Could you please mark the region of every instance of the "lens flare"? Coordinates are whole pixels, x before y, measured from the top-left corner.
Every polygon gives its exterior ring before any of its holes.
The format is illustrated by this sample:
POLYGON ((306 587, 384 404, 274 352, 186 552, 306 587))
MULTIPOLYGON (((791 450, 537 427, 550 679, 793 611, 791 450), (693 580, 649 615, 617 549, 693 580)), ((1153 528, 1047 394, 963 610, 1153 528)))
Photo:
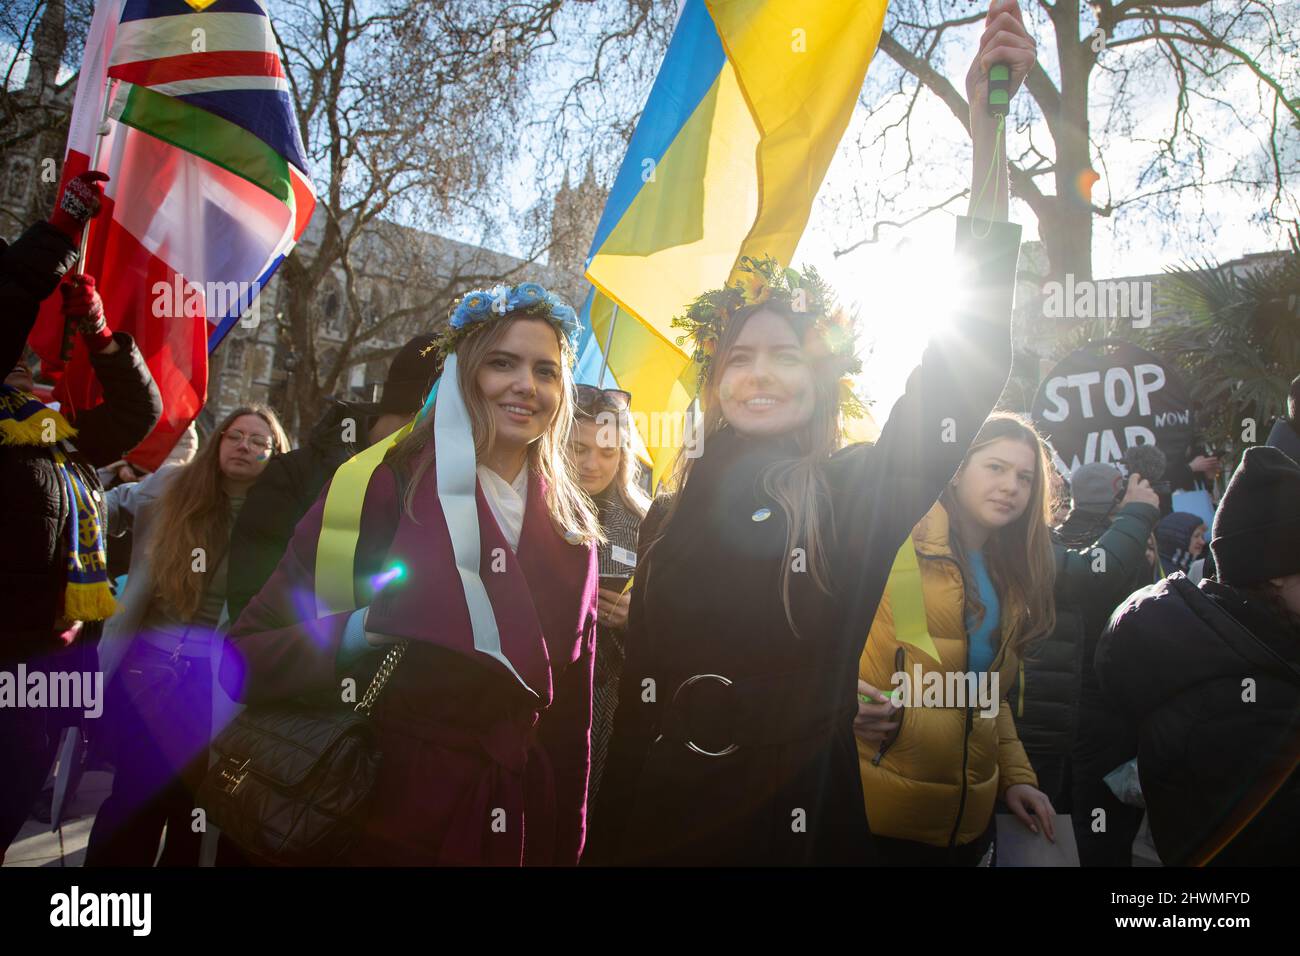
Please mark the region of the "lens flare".
POLYGON ((406 570, 404 565, 400 563, 395 563, 390 568, 371 578, 371 584, 374 591, 378 592, 390 584, 404 579, 406 574, 406 570))
POLYGON ((1091 195, 1093 187, 1101 178, 1099 174, 1094 170, 1090 168, 1080 173, 1076 179, 1076 193, 1083 202, 1091 203, 1091 195))

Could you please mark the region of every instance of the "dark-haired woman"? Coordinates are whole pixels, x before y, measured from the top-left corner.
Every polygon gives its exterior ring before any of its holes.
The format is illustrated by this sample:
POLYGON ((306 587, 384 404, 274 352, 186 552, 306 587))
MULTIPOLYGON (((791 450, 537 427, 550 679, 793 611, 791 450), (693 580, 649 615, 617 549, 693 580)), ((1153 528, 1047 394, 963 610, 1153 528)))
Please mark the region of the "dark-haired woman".
POLYGON ((674 495, 656 501, 643 526, 627 636, 629 653, 609 761, 596 811, 596 841, 602 857, 616 862, 662 864, 858 864, 874 862, 853 737, 858 658, 893 559, 911 529, 942 491, 1005 384, 1010 362, 1009 317, 1019 230, 1006 224, 1006 153, 986 112, 986 68, 995 58, 1008 60, 1016 86, 1035 61, 1034 49, 1013 3, 996 9, 968 79, 975 144, 975 196, 986 176, 996 184, 957 225, 959 248, 972 259, 974 280, 950 335, 932 343, 874 447, 853 446, 837 454, 845 376, 857 370, 852 328, 815 272, 793 273, 768 260, 753 262, 738 285, 703 294, 680 321, 695 338, 703 413, 699 457, 680 458, 674 495))

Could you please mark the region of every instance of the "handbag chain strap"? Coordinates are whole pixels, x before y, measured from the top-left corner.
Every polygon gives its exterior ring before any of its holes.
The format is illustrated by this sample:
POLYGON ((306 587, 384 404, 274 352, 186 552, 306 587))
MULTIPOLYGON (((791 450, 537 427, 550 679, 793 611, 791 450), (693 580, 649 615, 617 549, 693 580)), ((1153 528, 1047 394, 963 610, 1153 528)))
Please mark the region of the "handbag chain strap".
POLYGON ((368 717, 381 692, 389 680, 397 665, 404 656, 408 646, 408 642, 403 642, 393 646, 386 654, 360 702, 355 706, 354 710, 368 717))

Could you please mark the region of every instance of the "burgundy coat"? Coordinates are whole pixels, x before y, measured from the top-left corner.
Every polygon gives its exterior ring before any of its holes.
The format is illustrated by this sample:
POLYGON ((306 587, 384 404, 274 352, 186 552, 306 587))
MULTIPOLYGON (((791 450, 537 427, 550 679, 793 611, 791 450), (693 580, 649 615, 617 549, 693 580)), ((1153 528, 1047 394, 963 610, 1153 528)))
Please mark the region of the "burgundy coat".
MULTIPOLYGON (((444 518, 437 501, 435 468, 426 468, 415 493, 414 520, 402 512, 400 487, 393 469, 383 464, 372 477, 364 504, 357 553, 357 595, 371 607, 366 629, 412 641, 381 697, 374 716, 384 757, 373 810, 352 861, 367 864, 576 864, 584 844, 598 581, 595 548, 568 544, 549 521, 541 477, 531 474, 518 554, 512 553, 478 486, 476 492, 481 538, 480 574, 495 611, 503 650, 527 687, 501 663, 474 650, 469 617, 444 518), (376 594, 368 579, 397 560, 407 566, 405 578, 376 594)), ((335 666, 348 612, 315 618, 314 559, 328 487, 298 526, 280 566, 230 630, 220 680, 235 699, 250 703, 280 700, 314 692, 337 692, 347 672, 335 666)))

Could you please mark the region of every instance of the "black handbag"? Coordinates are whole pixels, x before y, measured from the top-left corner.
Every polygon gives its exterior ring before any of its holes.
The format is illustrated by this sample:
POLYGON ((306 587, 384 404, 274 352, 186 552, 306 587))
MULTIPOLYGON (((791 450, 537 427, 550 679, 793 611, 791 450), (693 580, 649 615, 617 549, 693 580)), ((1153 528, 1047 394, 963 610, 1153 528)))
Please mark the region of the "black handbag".
POLYGON ((277 866, 335 865, 356 840, 373 794, 381 760, 369 714, 408 646, 404 642, 389 649, 361 701, 351 711, 296 704, 248 708, 213 740, 216 758, 198 791, 196 805, 255 864, 277 866))

